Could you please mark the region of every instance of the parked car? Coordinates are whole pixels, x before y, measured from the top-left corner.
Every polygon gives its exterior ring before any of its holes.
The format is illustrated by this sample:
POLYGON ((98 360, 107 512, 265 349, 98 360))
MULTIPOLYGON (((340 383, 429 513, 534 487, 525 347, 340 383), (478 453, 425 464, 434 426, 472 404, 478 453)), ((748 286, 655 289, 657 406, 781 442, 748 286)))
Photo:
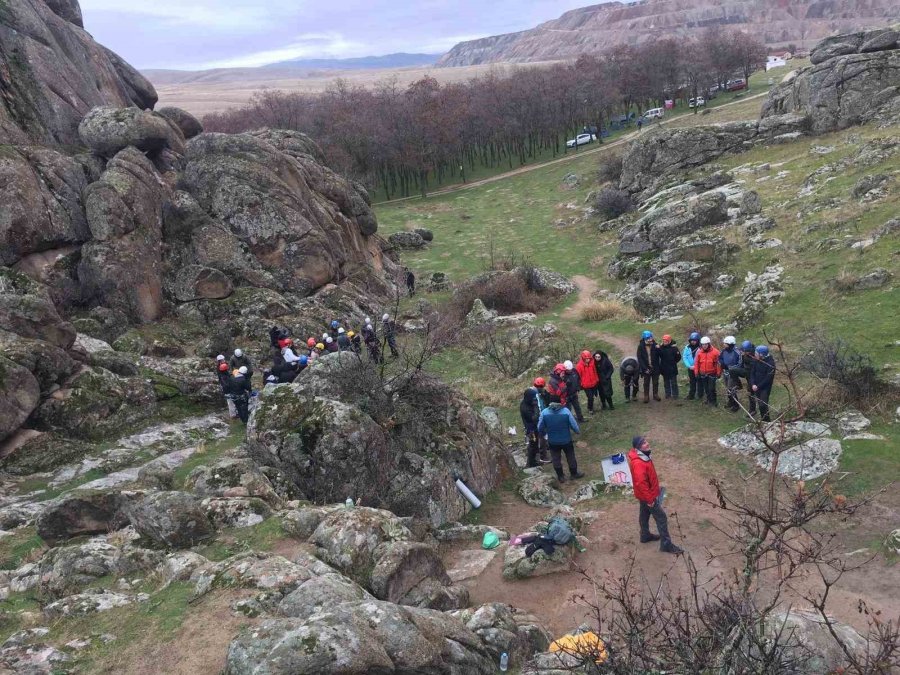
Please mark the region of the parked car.
POLYGON ((697 97, 697 99, 690 98, 688 104, 689 108, 700 107, 705 106, 706 102, 705 97, 697 97))
POLYGON ((644 112, 642 116, 646 119, 661 118, 664 116, 664 108, 654 108, 644 112))
POLYGON ((596 140, 596 136, 594 134, 584 133, 579 135, 574 139, 568 140, 566 144, 568 148, 573 148, 582 145, 590 144, 596 140))
POLYGON ((730 80, 726 83, 726 90, 730 92, 742 90, 747 88, 747 82, 742 78, 730 80))

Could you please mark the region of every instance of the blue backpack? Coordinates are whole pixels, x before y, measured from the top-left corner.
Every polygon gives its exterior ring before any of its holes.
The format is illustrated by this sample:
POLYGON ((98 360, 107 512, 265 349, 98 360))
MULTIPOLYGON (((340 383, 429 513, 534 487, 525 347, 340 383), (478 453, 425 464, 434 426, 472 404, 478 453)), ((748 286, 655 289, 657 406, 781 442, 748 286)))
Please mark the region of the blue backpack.
POLYGON ((565 545, 571 542, 575 537, 575 533, 567 520, 561 517, 557 516, 550 520, 547 531, 546 537, 558 545, 565 545))

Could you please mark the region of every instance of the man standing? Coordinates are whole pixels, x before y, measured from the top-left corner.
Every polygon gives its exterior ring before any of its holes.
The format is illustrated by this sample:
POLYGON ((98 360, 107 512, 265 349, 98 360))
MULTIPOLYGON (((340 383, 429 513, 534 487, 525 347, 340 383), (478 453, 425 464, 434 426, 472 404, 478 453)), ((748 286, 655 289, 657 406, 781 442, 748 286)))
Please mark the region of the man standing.
POLYGON ((567 399, 565 404, 575 415, 578 422, 583 424, 584 420, 579 399, 578 393, 582 387, 578 373, 575 370, 572 361, 567 360, 563 363, 565 371, 563 376, 566 387, 567 399))
POLYGON ((681 359, 681 355, 676 345, 673 341, 670 335, 664 335, 662 339, 662 344, 658 349, 660 370, 663 380, 665 399, 679 399, 678 374, 677 364, 681 359))
POLYGON ((695 353, 694 372, 698 380, 699 396, 705 394, 707 405, 717 406, 717 398, 716 383, 722 372, 719 359, 720 351, 711 346, 711 340, 707 335, 700 339, 700 349, 695 353))
POLYGON ((372 324, 367 321, 362 332, 362 338, 368 350, 370 360, 380 364, 382 361, 378 339, 372 324))
POLYGON ((228 395, 228 385, 231 375, 229 365, 226 361, 224 355, 218 355, 216 372, 218 381, 220 385, 222 392, 225 397, 228 411, 230 419, 238 416, 237 410, 232 400, 228 395))
POLYGON ((587 398, 587 406, 590 413, 594 413, 594 398, 600 394, 598 387, 600 383, 600 377, 592 355, 590 351, 583 350, 576 368, 577 373, 582 388, 585 390, 587 398))
POLYGON ((689 376, 689 392, 686 398, 691 401, 696 398, 702 398, 702 391, 699 396, 697 390, 698 380, 694 372, 695 355, 699 348, 700 335, 696 332, 692 332, 689 337, 688 343, 685 347, 682 353, 682 362, 686 368, 689 376))
POLYGON ((352 347, 350 338, 345 331, 343 327, 338 328, 338 336, 336 340, 340 351, 350 351, 352 347))
POLYGON ((252 390, 248 370, 246 366, 241 366, 238 370, 237 374, 231 377, 227 385, 227 394, 234 403, 241 421, 246 425, 249 415, 249 400, 252 390))
POLYGON ((620 378, 623 383, 627 403, 637 400, 639 385, 639 368, 637 359, 634 357, 625 357, 620 364, 620 378))
POLYGON ((737 373, 732 374, 730 371, 731 368, 739 369, 741 361, 740 354, 736 347, 736 340, 734 336, 728 336, 723 339, 724 347, 719 356, 719 361, 721 365, 726 389, 727 396, 728 410, 733 411, 739 410, 740 406, 737 399, 737 392, 740 384, 737 373))
POLYGON ((565 368, 564 364, 559 363, 555 365, 546 388, 549 403, 557 402, 566 407, 568 395, 566 383, 564 379, 565 373, 565 368))
POLYGON ((246 376, 249 381, 252 377, 254 371, 250 358, 239 348, 234 350, 234 352, 229 362, 230 370, 237 370, 242 367, 246 367, 246 376))
POLYGON ((660 541, 660 551, 679 555, 684 551, 673 543, 668 530, 667 517, 662 505, 662 496, 656 471, 652 460, 649 442, 642 436, 634 436, 633 447, 627 455, 631 471, 635 498, 639 500, 639 513, 640 543, 660 541), (652 514, 659 534, 651 534, 649 527, 649 519, 652 514))
POLYGON ((415 292, 415 277, 412 271, 407 267, 405 267, 405 280, 408 291, 408 294, 411 298, 415 292))
POLYGON ((649 403, 651 383, 653 398, 656 402, 661 400, 658 394, 660 367, 659 354, 651 331, 643 331, 636 354, 640 373, 643 380, 644 404, 649 403))
POLYGON ((579 479, 586 475, 578 471, 572 436, 572 432, 581 433, 578 424, 569 409, 560 403, 553 402, 540 414, 538 425, 538 434, 547 434, 549 447, 554 468, 556 472, 558 481, 562 483, 566 481, 563 471, 561 456, 565 452, 571 479, 579 479))
POLYGON ((593 355, 594 365, 599 377, 599 381, 597 389, 601 402, 601 409, 605 409, 614 410, 613 399, 612 401, 613 389, 612 377, 615 372, 615 368, 607 354, 601 350, 596 350, 593 355))
POLYGON ((386 312, 382 317, 382 321, 383 329, 386 340, 391 352, 392 357, 396 358, 399 354, 396 342, 396 324, 386 312))
POLYGON ((525 390, 520 406, 520 413, 528 443, 526 468, 539 466, 537 455, 540 454, 540 463, 550 463, 547 454, 547 443, 544 435, 538 433, 538 424, 541 414, 546 406, 545 381, 541 376, 534 380, 533 386, 525 390))
POLYGON ((762 420, 766 422, 770 422, 769 399, 774 381, 776 366, 774 360, 767 345, 760 345, 755 348, 755 357, 751 367, 749 380, 751 392, 751 401, 756 400, 762 420))

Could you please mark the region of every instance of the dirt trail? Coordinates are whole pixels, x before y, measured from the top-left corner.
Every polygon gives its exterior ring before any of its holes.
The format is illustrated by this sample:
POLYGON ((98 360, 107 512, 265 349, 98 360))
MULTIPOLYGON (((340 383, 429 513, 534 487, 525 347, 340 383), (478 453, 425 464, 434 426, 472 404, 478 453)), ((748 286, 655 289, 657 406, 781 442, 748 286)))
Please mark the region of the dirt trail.
MULTIPOLYGON (((577 159, 613 148, 629 142, 639 135, 639 131, 634 131, 611 143, 605 143, 595 148, 588 150, 581 150, 567 156, 545 162, 529 165, 493 176, 464 184, 460 184, 429 192, 427 196, 431 197, 449 194, 481 186, 506 179, 521 174, 577 159)), ((763 92, 716 107, 716 110, 731 106, 745 103, 750 100, 766 96, 768 92, 763 92)), ((375 203, 373 206, 392 204, 422 198, 417 195, 375 203)), ((648 125, 648 133, 652 129, 683 119, 686 115, 680 115, 676 117, 662 120, 652 126, 648 125)))
MULTIPOLYGON (((599 289, 598 282, 584 275, 575 275, 572 279, 578 290, 578 297, 575 303, 564 311, 562 316, 569 319, 574 319, 578 318, 582 308, 590 304, 599 289)), ((618 351, 620 356, 634 351, 635 343, 629 339, 599 331, 590 332, 591 337, 596 338, 610 344, 618 351)))

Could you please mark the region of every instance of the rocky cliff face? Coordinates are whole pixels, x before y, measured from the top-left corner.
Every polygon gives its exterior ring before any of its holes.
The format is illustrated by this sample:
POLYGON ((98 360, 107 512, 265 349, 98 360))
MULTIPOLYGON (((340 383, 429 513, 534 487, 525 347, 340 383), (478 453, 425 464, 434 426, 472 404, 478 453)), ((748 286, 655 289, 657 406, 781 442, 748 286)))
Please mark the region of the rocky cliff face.
POLYGON ((683 38, 692 36, 713 25, 748 29, 768 44, 779 45, 790 43, 809 44, 835 32, 847 32, 900 19, 900 7, 891 0, 874 0, 864 3, 842 1, 824 2, 804 0, 646 0, 633 3, 611 2, 573 10, 529 30, 464 42, 454 47, 437 62, 442 66, 459 66, 500 62, 525 62, 573 59, 584 53, 598 53, 618 44, 638 44, 667 37, 683 38))

